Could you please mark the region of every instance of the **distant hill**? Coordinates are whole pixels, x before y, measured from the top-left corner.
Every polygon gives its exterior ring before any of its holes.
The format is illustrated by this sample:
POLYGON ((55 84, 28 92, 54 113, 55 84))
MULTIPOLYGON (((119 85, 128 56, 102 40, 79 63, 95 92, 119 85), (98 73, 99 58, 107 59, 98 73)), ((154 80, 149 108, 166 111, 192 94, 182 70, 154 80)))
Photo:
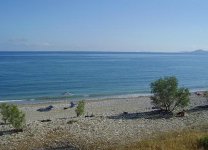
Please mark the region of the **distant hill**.
POLYGON ((192 51, 191 53, 198 54, 202 54, 207 53, 208 55, 208 51, 206 50, 199 49, 199 50, 192 51))

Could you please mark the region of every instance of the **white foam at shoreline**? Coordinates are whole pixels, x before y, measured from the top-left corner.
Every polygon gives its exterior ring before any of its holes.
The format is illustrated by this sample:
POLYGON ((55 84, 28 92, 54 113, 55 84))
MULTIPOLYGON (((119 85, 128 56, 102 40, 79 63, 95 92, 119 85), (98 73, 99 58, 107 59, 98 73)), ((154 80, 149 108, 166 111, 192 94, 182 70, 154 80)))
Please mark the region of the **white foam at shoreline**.
POLYGON ((1 103, 3 103, 8 102, 6 103, 11 102, 20 102, 25 100, 3 100, 1 101, 0 102, 1 103))

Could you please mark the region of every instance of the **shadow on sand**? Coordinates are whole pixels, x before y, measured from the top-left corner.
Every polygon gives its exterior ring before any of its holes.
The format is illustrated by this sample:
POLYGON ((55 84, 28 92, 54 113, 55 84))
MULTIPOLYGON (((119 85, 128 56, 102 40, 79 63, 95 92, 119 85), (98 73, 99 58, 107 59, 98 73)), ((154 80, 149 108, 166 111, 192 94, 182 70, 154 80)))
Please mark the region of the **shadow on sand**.
MULTIPOLYGON (((174 114, 170 112, 168 113, 164 111, 160 110, 152 110, 154 111, 143 112, 135 113, 131 113, 125 112, 117 115, 109 116, 106 118, 113 119, 143 119, 141 118, 148 119, 159 119, 163 118, 168 119, 174 116, 174 114)), ((203 105, 201 106, 197 106, 193 108, 186 111, 187 113, 198 112, 206 110, 208 110, 208 105, 203 105)))
POLYGON ((47 148, 44 150, 79 150, 79 149, 73 146, 59 146, 61 147, 51 148, 47 148))
POLYGON ((155 110, 147 112, 131 113, 126 113, 126 112, 116 115, 112 116, 108 116, 109 119, 142 119, 140 118, 149 119, 159 119, 163 118, 168 119, 172 117, 173 117, 173 113, 169 113, 159 110, 155 110))
POLYGON ((200 106, 197 106, 191 109, 187 110, 188 113, 194 112, 205 111, 203 110, 208 110, 208 105, 204 105, 200 106))
MULTIPOLYGON (((0 136, 13 134, 14 133, 23 132, 23 130, 21 129, 10 129, 8 130, 0 131, 0 136)), ((7 123, 0 122, 0 126, 7 126, 11 124, 7 123)))
POLYGON ((21 129, 10 129, 12 130, 0 131, 0 136, 13 134, 16 133, 23 132, 23 130, 21 129))

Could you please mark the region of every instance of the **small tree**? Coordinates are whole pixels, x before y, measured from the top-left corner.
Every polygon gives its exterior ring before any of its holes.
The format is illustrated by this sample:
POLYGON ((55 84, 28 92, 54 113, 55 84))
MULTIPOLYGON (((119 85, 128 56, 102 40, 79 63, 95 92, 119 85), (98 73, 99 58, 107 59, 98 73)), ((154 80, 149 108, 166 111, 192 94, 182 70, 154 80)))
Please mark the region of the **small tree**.
POLYGON ((9 110, 10 105, 6 104, 7 103, 2 103, 0 106, 0 112, 2 116, 2 119, 4 122, 6 124, 8 120, 10 115, 9 110))
POLYGON ((83 100, 78 102, 78 106, 76 107, 75 111, 77 115, 77 117, 78 117, 84 114, 85 105, 85 101, 83 100))
POLYGON ((161 78, 151 83, 151 93, 155 94, 152 97, 151 95, 152 104, 161 109, 167 111, 171 112, 175 110, 178 107, 183 108, 188 105, 189 101, 190 101, 189 96, 189 90, 186 88, 178 88, 178 82, 176 78, 177 77, 171 76, 173 77, 167 77, 161 78))
POLYGON ((21 129, 25 123, 25 114, 21 111, 20 111, 16 105, 10 104, 1 104, 0 107, 2 118, 6 124, 7 120, 15 129, 21 129))
POLYGON ((16 105, 11 105, 10 110, 10 115, 8 121, 9 119, 9 121, 15 129, 21 129, 25 123, 25 114, 21 111, 20 111, 16 105))

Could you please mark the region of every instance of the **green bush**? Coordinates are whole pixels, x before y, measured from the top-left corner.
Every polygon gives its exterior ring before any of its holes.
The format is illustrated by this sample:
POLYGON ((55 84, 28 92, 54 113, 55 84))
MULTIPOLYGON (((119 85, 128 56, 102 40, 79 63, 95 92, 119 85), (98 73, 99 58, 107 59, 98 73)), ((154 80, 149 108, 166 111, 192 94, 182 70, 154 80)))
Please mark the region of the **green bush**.
POLYGON ((199 140, 199 144, 201 148, 202 147, 206 150, 208 150, 208 136, 204 137, 199 140))
POLYGON ((85 101, 83 100, 78 102, 78 106, 76 107, 75 111, 77 115, 77 117, 78 117, 84 114, 85 105, 85 101))
POLYGON ((25 123, 25 114, 20 110, 19 110, 17 106, 13 104, 8 104, 4 103, 0 105, 0 112, 2 116, 2 121, 3 119, 5 123, 7 122, 11 124, 15 129, 21 129, 25 123))
POLYGON ((177 77, 171 76, 173 77, 167 77, 161 78, 151 83, 151 93, 155 94, 152 97, 151 95, 152 104, 157 107, 158 107, 163 110, 170 112, 174 111, 177 107, 179 107, 183 108, 188 105, 189 101, 189 90, 186 88, 178 88, 178 82, 176 78, 177 77))
POLYGON ((5 103, 2 103, 0 106, 0 112, 2 116, 2 119, 4 122, 6 124, 8 120, 10 115, 9 110, 10 110, 9 107, 11 106, 5 103))

